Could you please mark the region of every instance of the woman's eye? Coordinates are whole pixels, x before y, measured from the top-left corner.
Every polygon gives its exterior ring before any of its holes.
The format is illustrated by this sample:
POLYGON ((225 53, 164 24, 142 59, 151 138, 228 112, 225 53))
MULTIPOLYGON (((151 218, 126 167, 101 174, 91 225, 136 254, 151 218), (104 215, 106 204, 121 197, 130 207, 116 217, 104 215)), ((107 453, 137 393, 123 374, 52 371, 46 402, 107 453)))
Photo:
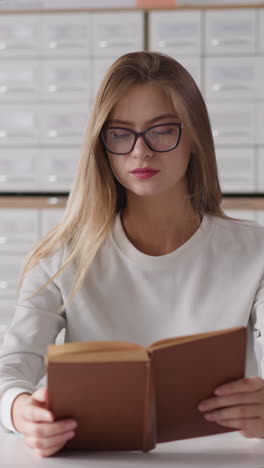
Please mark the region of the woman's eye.
POLYGON ((156 129, 152 131, 152 134, 155 135, 167 135, 172 134, 175 130, 172 128, 165 128, 163 129, 156 129))
POLYGON ((109 137, 112 139, 125 139, 129 137, 130 135, 130 133, 126 132, 116 131, 112 131, 111 133, 110 131, 109 137))

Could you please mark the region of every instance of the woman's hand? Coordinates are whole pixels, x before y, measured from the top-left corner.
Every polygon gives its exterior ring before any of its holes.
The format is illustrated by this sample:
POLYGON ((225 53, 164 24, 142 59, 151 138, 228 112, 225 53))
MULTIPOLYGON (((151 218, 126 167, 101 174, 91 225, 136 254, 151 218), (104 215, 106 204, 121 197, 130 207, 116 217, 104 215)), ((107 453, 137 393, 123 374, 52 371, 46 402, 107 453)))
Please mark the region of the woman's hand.
POLYGON ((257 377, 253 377, 236 380, 218 387, 214 390, 215 396, 207 400, 202 401, 198 406, 199 410, 205 413, 204 416, 207 421, 214 421, 219 424, 225 426, 238 430, 246 437, 260 438, 264 437, 264 379, 257 377))
POLYGON ((15 400, 12 407, 12 415, 13 423, 17 431, 22 434, 27 445, 33 449, 39 456, 46 457, 52 455, 61 449, 69 439, 74 437, 74 430, 77 425, 75 421, 68 419, 55 422, 54 417, 50 411, 46 409, 47 399, 47 388, 40 388, 31 395, 27 394, 20 394, 15 400))

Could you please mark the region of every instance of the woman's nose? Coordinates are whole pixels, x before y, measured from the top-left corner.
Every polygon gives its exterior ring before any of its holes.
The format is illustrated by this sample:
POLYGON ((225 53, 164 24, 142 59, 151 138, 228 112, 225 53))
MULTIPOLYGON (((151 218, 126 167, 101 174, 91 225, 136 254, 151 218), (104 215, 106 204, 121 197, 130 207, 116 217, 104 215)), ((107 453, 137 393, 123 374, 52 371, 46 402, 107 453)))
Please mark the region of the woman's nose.
POLYGON ((151 150, 144 140, 142 136, 139 136, 132 151, 131 152, 131 156, 139 158, 144 158, 150 156, 152 156, 154 152, 155 151, 151 150))

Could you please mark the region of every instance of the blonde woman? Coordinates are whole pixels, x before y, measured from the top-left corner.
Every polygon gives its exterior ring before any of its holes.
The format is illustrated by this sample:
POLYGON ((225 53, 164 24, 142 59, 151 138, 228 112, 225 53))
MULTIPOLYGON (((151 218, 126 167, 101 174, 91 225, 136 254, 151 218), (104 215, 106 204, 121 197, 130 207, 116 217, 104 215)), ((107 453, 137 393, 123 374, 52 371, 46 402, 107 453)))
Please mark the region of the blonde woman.
MULTIPOLYGON (((47 388, 35 389, 45 372, 44 359, 48 343, 53 343, 61 329, 66 328, 66 341, 113 340, 131 341, 144 345, 169 337, 245 325, 261 337, 263 333, 264 293, 263 272, 264 228, 256 224, 230 219, 223 213, 212 134, 205 104, 199 90, 189 73, 174 59, 157 53, 139 52, 122 56, 111 66, 100 87, 85 136, 79 165, 63 219, 32 251, 25 265, 15 317, 2 345, 0 360, 1 424, 7 429, 21 433, 26 443, 42 456, 48 456, 58 451, 74 434, 77 422, 70 420, 57 422, 46 408, 47 388)), ((199 407, 207 419, 241 431, 246 437, 264 437, 264 384, 261 378, 253 377, 227 384, 216 391, 216 395, 199 407)))

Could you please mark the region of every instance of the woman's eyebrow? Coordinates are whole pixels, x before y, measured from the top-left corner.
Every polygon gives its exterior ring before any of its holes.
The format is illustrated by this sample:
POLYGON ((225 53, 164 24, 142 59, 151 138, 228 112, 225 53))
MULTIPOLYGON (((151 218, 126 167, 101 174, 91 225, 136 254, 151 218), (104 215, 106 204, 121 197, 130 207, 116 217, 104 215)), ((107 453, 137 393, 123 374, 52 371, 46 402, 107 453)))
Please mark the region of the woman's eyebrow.
MULTIPOLYGON (((146 122, 150 124, 160 120, 170 118, 177 119, 179 118, 177 114, 162 114, 151 119, 146 122)), ((108 122, 108 124, 113 124, 130 125, 134 125, 134 122, 121 120, 119 119, 110 119, 108 122)))

